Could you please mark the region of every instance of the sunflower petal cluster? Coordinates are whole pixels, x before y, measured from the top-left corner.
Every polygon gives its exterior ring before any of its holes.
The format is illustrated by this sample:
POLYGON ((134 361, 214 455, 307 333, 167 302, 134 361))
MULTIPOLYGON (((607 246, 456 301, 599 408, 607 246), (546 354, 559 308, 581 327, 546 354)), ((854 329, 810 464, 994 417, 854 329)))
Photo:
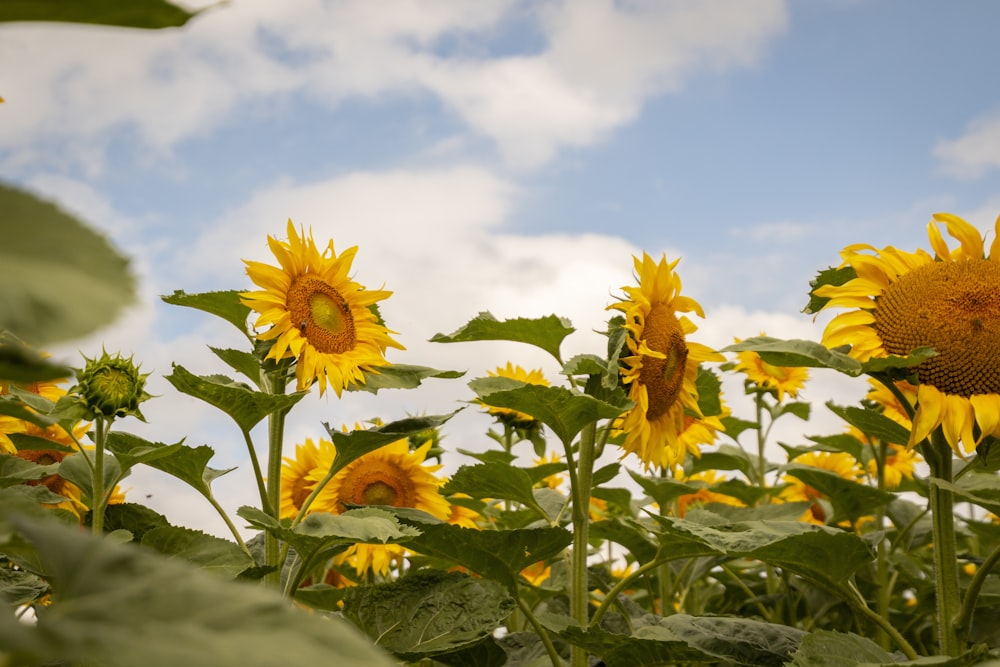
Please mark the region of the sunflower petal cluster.
POLYGON ((368 290, 348 276, 358 247, 352 247, 338 255, 331 240, 321 252, 311 234, 299 233, 289 219, 287 227, 287 242, 268 236, 268 245, 280 266, 245 260, 247 274, 260 290, 241 293, 242 302, 258 314, 253 327, 264 330, 257 334, 258 340, 273 341, 266 358, 275 360, 294 359, 298 390, 306 389, 317 381, 322 395, 329 385, 339 397, 344 388, 354 383, 364 384, 366 372, 376 372, 378 367, 389 365, 383 355, 388 347, 404 349, 390 334, 377 313, 376 304, 390 296, 393 292, 382 290, 368 290))
POLYGON ((848 308, 830 321, 823 334, 823 344, 831 348, 850 344, 850 355, 860 361, 892 355, 905 356, 922 347, 933 347, 937 354, 916 366, 917 396, 909 447, 924 440, 939 427, 952 449, 961 457, 972 451, 984 437, 1000 435, 1000 289, 1000 218, 996 221, 994 239, 987 254, 982 236, 971 224, 956 216, 939 212, 927 226, 929 241, 934 254, 921 249, 911 253, 890 246, 879 250, 866 244, 850 245, 842 251, 842 267, 850 267, 856 276, 841 285, 825 284, 813 290, 814 295, 828 300, 821 308, 848 308), (952 250, 942 236, 941 224, 959 245, 952 250))
MULTIPOLYGON (((734 369, 746 375, 747 379, 758 386, 776 393, 779 402, 783 401, 786 395, 794 399, 803 388, 808 378, 808 370, 804 367, 791 367, 777 366, 764 361, 757 352, 749 351, 737 352, 737 361, 734 369)), ((739 338, 734 341, 740 343, 739 338)))
POLYGON ((633 257, 638 286, 622 286, 627 298, 608 307, 624 313, 628 354, 621 358, 620 376, 635 406, 616 421, 615 428, 625 436, 623 447, 625 454, 635 454, 647 466, 671 466, 681 462, 691 447, 681 439, 686 430, 685 416, 701 421, 704 417, 698 405, 697 374, 701 362, 724 361, 724 357, 705 346, 686 339, 698 329, 683 313, 694 313, 704 318, 703 308, 694 300, 681 294, 681 280, 674 270, 680 259, 668 263, 664 255, 658 263, 645 253, 641 258, 633 257))

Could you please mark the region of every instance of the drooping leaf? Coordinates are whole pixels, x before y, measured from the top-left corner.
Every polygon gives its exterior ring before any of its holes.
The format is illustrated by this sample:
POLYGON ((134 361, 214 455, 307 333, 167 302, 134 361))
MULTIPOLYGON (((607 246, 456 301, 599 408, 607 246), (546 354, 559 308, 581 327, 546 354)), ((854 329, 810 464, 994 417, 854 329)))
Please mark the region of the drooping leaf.
POLYGON ((399 364, 385 365, 364 373, 365 383, 353 383, 347 387, 349 391, 366 391, 376 395, 380 389, 407 389, 419 387, 423 380, 431 378, 446 379, 453 379, 461 377, 466 373, 462 371, 441 370, 423 366, 399 364))
POLYGON ((41 2, 30 0, 7 0, 0 4, 0 21, 65 22, 104 25, 132 28, 156 29, 182 26, 196 14, 164 0, 134 0, 124 3, 113 0, 45 0, 41 2))
POLYGON ((477 578, 458 572, 423 571, 413 573, 386 584, 351 588, 344 594, 344 616, 362 630, 379 646, 406 660, 412 661, 476 644, 491 634, 513 610, 515 603, 503 586, 489 580, 477 578))
POLYGON ((242 430, 248 432, 269 414, 288 410, 304 397, 309 392, 298 392, 290 394, 272 394, 255 391, 246 385, 235 382, 224 376, 195 376, 181 366, 174 363, 172 373, 165 377, 177 390, 200 399, 221 410, 230 416, 242 430))
POLYGON ((533 494, 533 482, 526 470, 496 462, 467 466, 461 466, 441 490, 444 494, 464 493, 475 499, 493 498, 504 500, 512 500, 535 510, 543 518, 549 518, 537 503, 533 494))
POLYGON ((854 377, 862 373, 862 364, 841 351, 829 349, 816 342, 797 339, 783 340, 765 336, 760 336, 746 339, 736 344, 723 348, 723 352, 755 351, 765 362, 778 366, 829 368, 854 377))
POLYGON ((181 290, 176 290, 172 295, 161 295, 161 299, 169 304, 193 308, 215 315, 232 324, 244 335, 249 337, 247 320, 252 310, 241 302, 239 291, 233 290, 189 294, 181 290))
POLYGON ((213 480, 229 472, 234 469, 223 470, 211 468, 207 464, 214 455, 214 450, 207 445, 191 447, 178 443, 174 445, 165 445, 161 443, 154 443, 124 432, 112 432, 107 439, 107 449, 126 460, 139 458, 148 465, 183 481, 206 497, 212 497, 210 485, 213 480), (167 455, 157 456, 149 453, 156 448, 162 448, 169 451, 167 455))
POLYGON ((887 505, 893 500, 894 495, 886 491, 845 479, 832 472, 813 467, 792 463, 786 470, 787 474, 798 479, 821 492, 830 501, 834 508, 833 522, 845 520, 853 522, 863 516, 871 515, 874 509, 887 505))
POLYGON ((253 559, 235 543, 197 530, 174 526, 161 526, 147 531, 141 541, 142 545, 152 549, 168 557, 179 558, 190 562, 203 569, 213 572, 230 579, 234 579, 242 572, 255 564, 253 559))
MULTIPOLYGON (((19 189, 0 184, 0 232, 4 240, 0 250, 0 330, 6 330, 34 346, 78 338, 112 322, 135 297, 135 282, 127 261, 106 239, 51 203, 19 189)), ((7 12, 14 13, 47 3, 17 2, 0 4, 0 18, 7 12)), ((17 350, 7 350, 8 355, 18 355, 17 350)))
POLYGON ((567 319, 551 315, 535 319, 521 318, 499 321, 490 312, 481 312, 477 317, 471 320, 463 327, 450 334, 436 334, 429 341, 446 343, 455 342, 502 340, 527 343, 538 347, 549 353, 562 364, 559 350, 563 339, 575 330, 567 319))
POLYGON ((576 394, 563 387, 551 387, 525 383, 502 377, 473 379, 469 384, 482 402, 490 406, 514 409, 529 415, 547 425, 563 443, 568 445, 586 425, 602 419, 612 419, 630 407, 631 403, 613 405, 584 394, 576 394))
POLYGON ((51 609, 42 610, 35 625, 0 622, 0 642, 13 664, 69 663, 74 664, 99 664, 105 667, 177 667, 216 667, 238 661, 242 667, 269 667, 288 663, 289 647, 294 647, 295 660, 302 664, 336 664, 341 667, 390 667, 395 663, 343 621, 304 614, 288 604, 280 595, 257 584, 225 581, 185 562, 169 559, 132 545, 117 545, 84 532, 45 521, 18 519, 3 508, 4 515, 39 552, 41 568, 57 593, 51 609))
POLYGON ((846 407, 839 406, 832 402, 826 402, 827 408, 864 433, 869 436, 886 442, 905 446, 909 441, 910 433, 906 428, 881 413, 874 410, 850 406, 846 407))
POLYGON ((106 444, 107 449, 115 454, 117 459, 123 470, 128 470, 139 464, 150 464, 157 459, 168 457, 173 455, 183 447, 182 442, 169 445, 147 441, 137 436, 121 431, 109 432, 106 444))

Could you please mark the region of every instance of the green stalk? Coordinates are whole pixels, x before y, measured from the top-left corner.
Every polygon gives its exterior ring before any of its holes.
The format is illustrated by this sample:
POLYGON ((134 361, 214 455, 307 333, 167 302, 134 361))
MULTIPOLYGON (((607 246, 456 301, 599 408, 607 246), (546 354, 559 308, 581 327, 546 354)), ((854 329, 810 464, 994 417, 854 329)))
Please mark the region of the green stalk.
MULTIPOLYGON (((263 509, 276 519, 280 519, 280 487, 284 425, 288 409, 275 412, 268 415, 268 452, 266 486, 266 503, 263 509)), ((265 583, 278 588, 280 584, 283 562, 279 561, 280 549, 278 538, 267 531, 265 535, 265 562, 270 565, 276 565, 278 569, 265 575, 265 583)), ((284 394, 286 387, 284 369, 280 367, 278 370, 264 375, 266 390, 272 394, 284 394)))
POLYGON ((977 570, 967 589, 960 614, 956 623, 956 634, 963 643, 967 640, 977 599, 987 577, 1000 561, 1000 547, 996 547, 987 557, 977 570))
POLYGON ((533 628, 541 641, 549 657, 552 667, 563 667, 563 663, 547 631, 540 623, 534 615, 530 608, 520 595, 516 595, 516 599, 518 607, 528 622, 533 628))
POLYGON ((934 566, 936 585, 938 640, 940 654, 956 657, 962 653, 964 646, 957 627, 961 612, 961 598, 958 579, 957 550, 954 516, 954 493, 940 485, 940 481, 951 483, 953 477, 951 449, 939 427, 931 436, 928 449, 931 456, 925 456, 930 467, 932 476, 930 480, 929 492, 932 517, 934 566))
POLYGON ((104 480, 104 454, 107 435, 110 425, 111 417, 106 421, 104 416, 98 412, 94 422, 95 428, 95 457, 92 472, 92 532, 96 535, 103 535, 105 509, 107 502, 105 497, 104 480))
MULTIPOLYGON (((573 475, 571 444, 565 445, 569 465, 573 505, 572 514, 574 535, 572 556, 570 597, 571 601, 571 615, 581 627, 587 627, 589 620, 589 597, 587 564, 589 541, 589 511, 594 460, 596 433, 596 423, 590 423, 581 432, 578 464, 573 475)), ((571 655, 571 667, 588 667, 588 657, 586 649, 573 645, 571 655)))

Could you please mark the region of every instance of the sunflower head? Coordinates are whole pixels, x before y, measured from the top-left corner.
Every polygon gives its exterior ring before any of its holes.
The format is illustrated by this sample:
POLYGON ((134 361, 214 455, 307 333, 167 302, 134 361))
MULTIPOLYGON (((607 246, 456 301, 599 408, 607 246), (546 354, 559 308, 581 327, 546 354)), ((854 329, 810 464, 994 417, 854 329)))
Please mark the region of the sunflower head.
MULTIPOLYGON (((497 420, 514 428, 521 429, 537 428, 540 424, 532 417, 522 412, 508 408, 492 406, 480 399, 474 401, 483 406, 490 415, 494 416, 497 420)), ((513 379, 524 383, 545 386, 550 386, 541 369, 526 370, 520 366, 508 361, 506 366, 497 367, 495 371, 487 371, 488 377, 499 377, 513 379)))
POLYGON ((78 375, 75 390, 91 419, 101 415, 107 418, 123 417, 131 415, 145 421, 138 404, 149 399, 150 395, 145 392, 145 382, 149 374, 142 374, 131 357, 125 358, 119 354, 110 357, 105 350, 99 358, 90 359, 85 357, 86 365, 78 375))
MULTIPOLYGON (((757 352, 749 351, 737 352, 737 361, 734 367, 736 371, 745 374, 748 382, 776 395, 779 402, 784 401, 785 394, 794 399, 802 389, 808 377, 808 371, 803 367, 791 367, 777 366, 764 361, 757 352)), ((761 336, 767 335, 762 332, 761 336)), ((739 343, 739 339, 734 340, 739 343)))
MULTIPOLYGON (((1000 235, 994 239, 987 255, 980 233, 962 218, 948 214, 935 214, 927 229, 933 255, 925 250, 906 252, 890 246, 879 250, 866 245, 851 245, 842 252, 843 263, 838 278, 815 286, 812 292, 820 308, 848 308, 829 321, 822 342, 829 347, 851 345, 850 354, 861 361, 890 355, 905 356, 920 348, 933 348, 937 354, 919 363, 912 379, 918 386, 910 446, 920 442, 940 426, 949 445, 961 456, 971 451, 984 437, 1000 435, 1000 342, 1000 235), (951 250, 939 230, 941 223, 960 246, 951 250)), ((1000 217, 994 231, 1000 233, 1000 217)))
MULTIPOLYGON (((800 519, 803 521, 818 524, 825 524, 828 519, 824 496, 820 491, 792 475, 785 475, 782 481, 788 485, 779 494, 779 499, 788 502, 807 502, 812 503, 800 519)), ((846 452, 834 452, 816 451, 802 454, 794 459, 795 463, 816 468, 830 472, 850 481, 857 481, 864 475, 864 471, 855 458, 846 452)))
POLYGON ((620 358, 620 378, 629 390, 629 398, 636 405, 616 421, 616 430, 624 435, 624 450, 639 457, 647 467, 677 464, 683 459, 689 448, 680 438, 685 429, 685 415, 697 419, 704 417, 698 402, 697 376, 700 363, 707 361, 725 361, 723 357, 705 346, 686 340, 697 328, 683 313, 692 312, 704 318, 702 307, 691 298, 681 295, 681 282, 674 270, 679 260, 668 263, 664 255, 658 263, 645 253, 633 260, 639 285, 622 287, 627 298, 608 307, 623 312, 628 353, 620 358))
POLYGON ((366 372, 377 372, 377 367, 389 365, 383 355, 388 347, 404 348, 391 337, 381 318, 376 304, 392 294, 387 291, 366 289, 348 276, 358 247, 350 248, 338 255, 331 240, 321 252, 310 234, 299 233, 289 219, 287 228, 288 242, 268 236, 268 244, 280 266, 245 260, 249 278, 262 289, 241 294, 243 303, 258 314, 254 327, 265 329, 257 335, 259 340, 272 342, 265 358, 274 360, 295 359, 298 390, 303 390, 318 381, 321 396, 329 385, 339 397, 344 388, 354 383, 364 384, 366 372))

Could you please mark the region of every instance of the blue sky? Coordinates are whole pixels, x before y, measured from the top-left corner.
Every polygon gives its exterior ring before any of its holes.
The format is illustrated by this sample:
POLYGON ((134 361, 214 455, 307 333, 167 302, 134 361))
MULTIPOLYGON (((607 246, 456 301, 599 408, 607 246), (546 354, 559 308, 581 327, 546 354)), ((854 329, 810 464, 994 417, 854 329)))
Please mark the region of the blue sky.
MULTIPOLYGON (((509 346, 433 346, 425 341, 435 333, 452 331, 483 309, 502 317, 560 314, 578 327, 567 352, 599 352, 604 308, 631 278, 631 254, 680 256, 685 292, 700 301, 708 314, 695 338, 716 347, 758 333, 817 338, 822 325, 801 314, 810 279, 851 242, 926 248, 926 223, 937 210, 961 214, 987 234, 1000 210, 999 4, 985 0, 872 0, 649 2, 397 0, 382 3, 238 0, 206 11, 180 30, 149 32, 65 25, 4 24, 0 32, 0 176, 56 200, 102 229, 132 257, 142 285, 142 302, 101 334, 66 346, 67 354, 117 346, 155 372, 148 434, 165 441, 189 435, 217 445, 221 467, 245 463, 216 416, 174 394, 161 378, 174 360, 199 373, 219 370, 204 345, 238 344, 232 333, 197 314, 159 304, 158 294, 248 287, 240 258, 267 260, 266 234, 283 235, 287 217, 343 248, 358 244, 355 276, 364 284, 396 291, 382 311, 409 351, 394 361, 467 369, 472 377, 511 359, 526 366, 548 363, 531 351, 509 346)), ((461 382, 398 395, 315 401, 290 428, 292 438, 315 435, 318 420, 349 423, 378 414, 393 419, 408 411, 446 412, 466 396, 461 382)), ((864 389, 822 376, 809 389, 814 400, 864 389)))

